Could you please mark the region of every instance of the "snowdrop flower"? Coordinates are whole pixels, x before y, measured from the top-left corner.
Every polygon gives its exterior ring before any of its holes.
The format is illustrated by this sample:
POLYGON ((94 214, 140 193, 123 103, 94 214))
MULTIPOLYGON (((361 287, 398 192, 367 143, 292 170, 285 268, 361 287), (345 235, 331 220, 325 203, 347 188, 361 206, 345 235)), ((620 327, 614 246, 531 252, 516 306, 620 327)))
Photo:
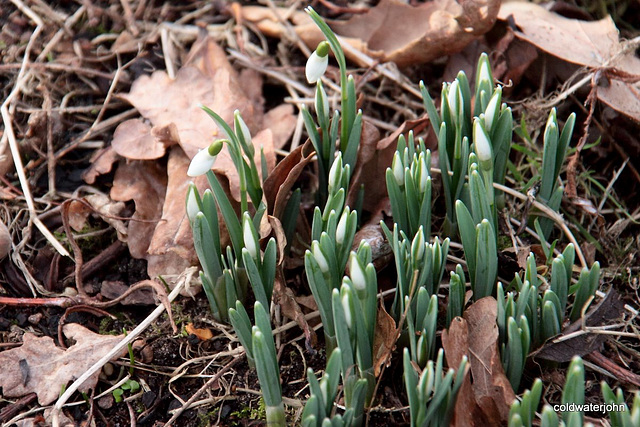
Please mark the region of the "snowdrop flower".
POLYGON ((310 84, 316 83, 325 72, 328 65, 329 44, 325 41, 321 41, 318 45, 316 49, 307 60, 305 71, 306 77, 310 84))
POLYGON ((322 251, 321 251, 319 243, 315 240, 312 244, 312 253, 322 272, 326 274, 329 270, 328 262, 322 251))
POLYGON ((193 158, 188 169, 187 174, 188 176, 193 177, 199 176, 204 174, 211 170, 216 158, 223 146, 223 140, 217 140, 211 144, 208 148, 200 150, 193 158))
POLYGON ((247 212, 243 216, 243 235, 244 245, 247 250, 253 259, 257 259, 257 247, 255 237, 252 231, 252 225, 251 220, 247 212))
POLYGON ((365 273, 356 255, 352 253, 350 259, 349 269, 349 273, 350 277, 355 289, 359 291, 364 291, 366 288, 366 278, 365 273))
POLYGON ((475 118, 473 130, 473 135, 475 146, 476 153, 481 165, 487 162, 491 162, 492 158, 492 151, 491 144, 488 137, 479 120, 475 118))
POLYGON ((188 188, 186 208, 188 218, 192 223, 195 219, 196 215, 200 212, 200 208, 197 201, 196 194, 197 190, 194 183, 190 182, 188 188))

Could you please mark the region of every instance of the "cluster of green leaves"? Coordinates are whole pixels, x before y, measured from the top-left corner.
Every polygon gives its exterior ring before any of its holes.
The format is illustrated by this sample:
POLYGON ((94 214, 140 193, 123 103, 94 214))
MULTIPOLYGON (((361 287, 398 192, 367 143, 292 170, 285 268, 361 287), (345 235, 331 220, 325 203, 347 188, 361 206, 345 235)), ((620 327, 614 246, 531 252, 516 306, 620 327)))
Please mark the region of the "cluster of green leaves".
MULTIPOLYGON (((614 405, 609 412, 610 425, 617 427, 630 427, 640 425, 640 394, 636 392, 631 411, 626 404, 622 390, 618 388, 615 394, 606 382, 601 382, 601 388, 604 404, 609 405, 614 405)), ((541 379, 536 379, 531 389, 525 391, 521 399, 514 402, 511 406, 509 417, 509 427, 533 427, 537 409, 540 403, 543 385, 541 379)), ((572 359, 568 368, 566 379, 562 394, 561 402, 564 406, 570 404, 581 405, 585 403, 585 374, 583 360, 577 356, 572 359)), ((582 427, 584 423, 584 415, 583 411, 573 412, 563 412, 560 420, 550 404, 545 404, 542 409, 539 426, 544 427, 582 427)))
POLYGON ((548 339, 560 333, 563 325, 569 296, 574 294, 574 301, 570 316, 571 321, 578 320, 586 304, 596 291, 599 280, 600 269, 597 261, 590 270, 584 267, 576 284, 571 286, 572 269, 576 251, 570 243, 564 251, 553 259, 548 289, 541 293, 542 282, 538 274, 535 257, 533 253, 528 256, 523 279, 517 274, 513 282, 514 290, 505 294, 502 283, 498 283, 497 292, 498 312, 497 317, 503 362, 508 377, 514 389, 517 390, 529 350, 538 347, 548 339))

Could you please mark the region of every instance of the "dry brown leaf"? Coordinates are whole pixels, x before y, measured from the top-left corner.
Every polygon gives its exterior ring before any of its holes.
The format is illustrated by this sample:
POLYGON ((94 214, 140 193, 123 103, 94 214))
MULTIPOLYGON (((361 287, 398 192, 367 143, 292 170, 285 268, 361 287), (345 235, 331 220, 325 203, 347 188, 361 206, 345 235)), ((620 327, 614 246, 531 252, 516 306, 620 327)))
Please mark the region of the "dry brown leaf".
MULTIPOLYGON (((451 423, 452 426, 459 427, 466 427, 486 425, 486 420, 480 409, 476 403, 470 377, 470 371, 468 370, 462 385, 459 391, 451 423)), ((465 355, 469 360, 469 334, 467 321, 460 317, 455 317, 448 330, 444 330, 442 334, 442 342, 448 366, 454 368, 459 366, 465 355)))
POLYGON ((315 153, 311 144, 309 140, 306 143, 298 147, 281 160, 267 178, 264 183, 263 187, 269 213, 278 218, 282 217, 290 191, 305 167, 311 160, 315 153))
POLYGON ((398 338, 395 320, 387 313, 382 303, 378 308, 377 314, 376 325, 374 333, 373 351, 374 359, 374 374, 376 378, 380 375, 383 365, 388 366, 391 360, 390 356, 394 349, 397 338, 398 338))
POLYGON ((113 200, 124 201, 134 200, 136 209, 129 223, 127 231, 128 237, 128 245, 131 255, 135 258, 146 258, 148 249, 158 220, 160 220, 167 184, 167 176, 163 168, 155 162, 132 161, 130 162, 122 162, 118 168, 116 173, 110 195, 113 200))
MULTIPOLYGON (((121 305, 156 305, 156 299, 151 288, 145 288, 133 292, 119 302, 121 305)), ((130 286, 120 281, 102 281, 100 291, 101 296, 109 300, 115 299, 119 297, 129 290, 130 286)))
POLYGON ((119 124, 114 133, 112 142, 112 146, 116 153, 126 158, 134 160, 146 160, 157 159, 163 157, 165 153, 165 145, 157 139, 151 133, 151 126, 140 119, 130 119, 119 124))
MULTIPOLYGON (((490 30, 495 22, 500 4, 500 0, 439 0, 422 4, 418 6, 412 6, 401 0, 383 0, 366 13, 354 17, 346 21, 334 21, 329 24, 336 34, 342 37, 342 42, 347 43, 368 56, 383 61, 392 61, 402 66, 428 62, 439 57, 458 52, 474 39, 490 30)), ((310 19, 299 13, 290 14, 286 9, 275 9, 279 17, 273 11, 266 8, 244 7, 242 11, 244 19, 255 23, 264 33, 272 36, 283 37, 288 30, 280 22, 279 18, 290 18, 294 22, 296 34, 312 49, 325 37, 310 19)), ((347 57, 362 66, 368 65, 358 56, 345 49, 347 57)))
MULTIPOLYGON (((614 22, 610 16, 598 21, 585 21, 563 17, 533 3, 523 2, 508 2, 503 5, 499 13, 499 18, 505 20, 512 17, 521 32, 517 32, 516 36, 565 61, 595 69, 610 67, 618 71, 632 75, 638 75, 640 68, 640 60, 635 55, 635 49, 625 52, 614 22)), ((640 122, 640 82, 627 83, 614 77, 610 81, 604 82, 597 88, 597 97, 614 109, 640 122)), ((611 73, 606 74, 611 78, 611 73)))
MULTIPOLYGON (((96 334, 78 324, 70 323, 63 326, 63 333, 76 343, 66 350, 56 347, 52 337, 38 337, 30 333, 25 333, 23 337, 23 343, 20 347, 5 351, 0 353, 0 364, 3 368, 3 375, 0 375, 0 383, 5 397, 19 397, 35 391, 38 396, 39 405, 49 405, 58 398, 63 387, 87 370, 122 340, 123 336, 102 335, 96 334)), ((93 388, 97 383, 100 371, 97 371, 79 387, 79 392, 86 392, 93 388)), ((122 356, 128 352, 125 347, 114 359, 122 356)))
POLYGON ((82 177, 87 184, 93 184, 97 176, 108 173, 112 170, 113 164, 117 161, 119 157, 114 148, 110 146, 94 152, 90 160, 91 166, 83 172, 82 177))
POLYGON ((4 222, 0 221, 0 261, 8 254, 11 249, 11 245, 12 241, 11 236, 7 227, 4 222))
POLYGON ((211 339, 213 335, 212 331, 208 328, 197 328, 191 323, 190 323, 185 326, 185 329, 188 334, 192 334, 196 336, 199 340, 204 341, 211 339))
POLYGON ((294 113, 293 105, 288 104, 283 104, 270 110, 264 116, 264 125, 273 132, 273 147, 276 149, 282 149, 289 140, 295 129, 297 117, 294 113))
POLYGON ((464 317, 468 324, 470 361, 475 399, 488 421, 488 425, 499 425, 506 424, 511 404, 516 398, 511 386, 503 370, 498 344, 498 329, 496 321, 497 311, 497 301, 492 297, 486 297, 477 301, 465 310, 464 317))
POLYGON ((111 199, 106 195, 99 193, 85 196, 84 198, 102 218, 106 222, 112 226, 116 230, 119 240, 126 241, 127 232, 127 228, 123 220, 117 218, 125 207, 125 203, 115 201, 111 199))
MULTIPOLYGON (((185 65, 176 74, 175 79, 171 79, 165 71, 157 71, 149 76, 143 75, 133 83, 130 92, 121 97, 129 102, 155 127, 162 128, 173 124, 179 139, 179 143, 189 158, 193 157, 198 150, 209 145, 213 139, 226 137, 214 122, 201 110, 200 105, 205 105, 217 113, 228 123, 232 123, 234 110, 238 109, 253 135, 262 128, 262 106, 255 103, 253 90, 249 91, 251 96, 247 95, 237 74, 227 59, 224 51, 208 36, 195 42, 185 65)), ((213 169, 228 176, 232 195, 239 201, 239 178, 227 150, 222 150, 213 169)), ((273 150, 273 137, 256 135, 253 142, 256 147, 256 163, 260 162, 260 145, 264 146, 265 155, 270 166, 275 165, 275 154, 273 150)))
POLYGON ((68 218, 69 224, 73 230, 80 232, 85 226, 86 221, 91 212, 91 208, 82 202, 77 200, 73 200, 69 202, 68 211, 68 218))
POLYGON ((187 260, 193 261, 194 250, 192 232, 186 213, 185 203, 188 186, 188 181, 186 173, 190 160, 178 146, 171 149, 167 166, 167 174, 168 178, 162 213, 162 218, 155 228, 148 251, 152 255, 162 255, 170 251, 187 260))

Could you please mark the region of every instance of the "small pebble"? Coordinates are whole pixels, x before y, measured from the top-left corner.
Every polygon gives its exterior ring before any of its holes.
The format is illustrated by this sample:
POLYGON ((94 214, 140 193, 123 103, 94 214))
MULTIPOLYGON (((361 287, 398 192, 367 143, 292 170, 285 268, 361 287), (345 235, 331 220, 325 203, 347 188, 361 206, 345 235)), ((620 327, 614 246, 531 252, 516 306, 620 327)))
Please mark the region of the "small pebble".
POLYGON ((36 325, 39 324, 43 317, 43 314, 41 313, 37 313, 28 317, 28 322, 32 324, 32 325, 36 325))

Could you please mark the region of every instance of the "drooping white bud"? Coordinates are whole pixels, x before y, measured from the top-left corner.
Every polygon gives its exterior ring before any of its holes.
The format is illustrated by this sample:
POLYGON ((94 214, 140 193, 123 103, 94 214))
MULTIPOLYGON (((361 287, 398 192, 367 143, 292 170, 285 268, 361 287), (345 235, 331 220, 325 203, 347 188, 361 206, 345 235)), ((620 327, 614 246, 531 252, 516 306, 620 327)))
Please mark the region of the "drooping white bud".
POLYGON ((329 270, 329 265, 327 260, 322 251, 318 242, 313 240, 312 247, 312 253, 322 272, 326 274, 329 270))
POLYGON ((257 259, 257 246, 256 242, 255 237, 252 231, 253 225, 250 218, 249 214, 245 212, 243 216, 243 235, 244 245, 253 259, 257 259))
POLYGON ((317 82, 326 71, 328 64, 328 60, 329 44, 325 41, 321 41, 318 45, 316 49, 307 60, 305 71, 307 81, 311 84, 317 82))
POLYGON ((209 148, 202 149, 194 156, 187 171, 187 176, 194 177, 202 175, 208 172, 212 167, 215 162, 217 156, 221 150, 223 145, 223 140, 217 140, 208 147, 209 148))
POLYGON ((366 288, 366 278, 365 273, 356 255, 352 252, 350 256, 349 271, 350 277, 355 289, 359 291, 364 291, 366 288))

